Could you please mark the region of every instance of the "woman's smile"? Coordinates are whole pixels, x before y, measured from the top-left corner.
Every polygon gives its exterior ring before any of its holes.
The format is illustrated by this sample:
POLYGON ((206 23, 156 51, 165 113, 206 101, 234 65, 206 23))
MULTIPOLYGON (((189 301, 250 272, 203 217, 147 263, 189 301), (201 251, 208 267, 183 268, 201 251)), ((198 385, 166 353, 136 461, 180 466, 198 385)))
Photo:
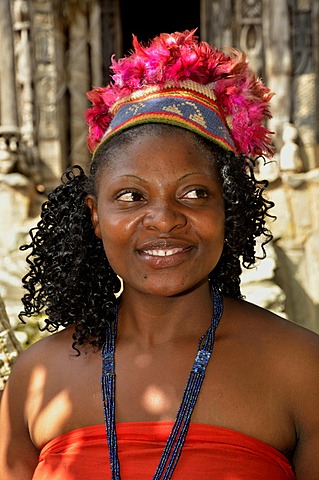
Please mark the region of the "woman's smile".
POLYGON ((168 268, 176 266, 182 262, 188 260, 193 252, 194 247, 191 245, 182 245, 180 241, 176 242, 172 239, 164 241, 154 242, 147 247, 142 248, 144 249, 138 249, 138 252, 144 262, 154 268, 168 268))

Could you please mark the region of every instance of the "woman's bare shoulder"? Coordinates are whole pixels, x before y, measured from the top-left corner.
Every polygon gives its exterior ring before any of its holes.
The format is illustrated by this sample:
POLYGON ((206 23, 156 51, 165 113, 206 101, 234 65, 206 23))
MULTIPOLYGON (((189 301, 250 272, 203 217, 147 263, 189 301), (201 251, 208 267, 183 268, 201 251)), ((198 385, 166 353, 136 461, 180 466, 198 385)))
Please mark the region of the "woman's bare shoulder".
POLYGON ((10 377, 10 383, 17 377, 21 376, 22 374, 25 379, 27 372, 30 372, 39 365, 49 365, 53 358, 57 358, 59 356, 63 357, 69 355, 76 355, 76 351, 72 348, 74 327, 70 326, 58 332, 48 335, 28 346, 17 358, 14 363, 10 377))
MULTIPOLYGON (((265 335, 270 337, 274 336, 282 342, 287 343, 292 342, 293 345, 296 341, 303 348, 311 347, 318 348, 319 340, 319 334, 301 325, 294 323, 290 319, 245 300, 226 299, 225 304, 225 316, 233 319, 237 319, 238 323, 242 329, 249 329, 256 334, 265 335)), ((318 327, 319 330, 319 322, 318 327)))
POLYGON ((230 299, 225 301, 225 317, 229 322, 234 333, 234 338, 241 342, 262 362, 266 362, 269 367, 273 366, 274 376, 281 375, 284 381, 290 381, 299 386, 314 380, 318 386, 319 395, 319 335, 314 331, 308 329, 274 313, 244 300, 234 300, 230 299))
POLYGON ((319 334, 293 322, 286 318, 244 300, 225 299, 225 319, 228 323, 235 339, 242 341, 246 348, 261 361, 267 361, 269 368, 273 365, 275 373, 284 376, 294 382, 304 382, 311 379, 311 375, 317 375, 317 382, 319 388, 319 334))

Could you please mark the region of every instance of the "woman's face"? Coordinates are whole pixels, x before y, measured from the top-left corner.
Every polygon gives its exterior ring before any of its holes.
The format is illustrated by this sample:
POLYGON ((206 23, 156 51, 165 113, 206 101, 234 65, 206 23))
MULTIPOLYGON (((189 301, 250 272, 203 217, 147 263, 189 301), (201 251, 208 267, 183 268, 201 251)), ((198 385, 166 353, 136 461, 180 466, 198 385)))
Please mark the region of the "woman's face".
POLYGON ((140 292, 161 296, 174 296, 207 282, 209 274, 216 265, 222 253, 224 238, 224 204, 217 172, 206 152, 192 141, 187 132, 180 131, 176 133, 156 134, 144 133, 128 144, 117 149, 99 177, 97 200, 89 195, 87 203, 91 210, 93 223, 96 235, 101 238, 110 264, 114 270, 124 281, 125 289, 134 289, 140 292))

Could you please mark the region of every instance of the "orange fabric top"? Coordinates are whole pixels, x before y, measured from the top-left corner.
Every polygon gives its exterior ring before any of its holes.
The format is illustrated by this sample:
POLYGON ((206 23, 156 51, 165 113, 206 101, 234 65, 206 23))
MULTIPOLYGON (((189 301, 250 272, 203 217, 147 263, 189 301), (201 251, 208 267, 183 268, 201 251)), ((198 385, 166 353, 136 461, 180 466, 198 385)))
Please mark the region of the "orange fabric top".
MULTIPOLYGON (((181 456, 173 475, 174 480, 203 480, 207 479, 222 480, 296 480, 293 470, 285 456, 272 447, 254 438, 230 429, 205 424, 191 423, 181 456)), ((78 429, 64 434, 52 440, 41 450, 38 465, 33 476, 33 480, 111 480, 107 443, 104 425, 96 425, 78 429)), ((172 426, 172 422, 128 422, 116 424, 117 437, 122 480, 151 480, 154 474, 172 426)))

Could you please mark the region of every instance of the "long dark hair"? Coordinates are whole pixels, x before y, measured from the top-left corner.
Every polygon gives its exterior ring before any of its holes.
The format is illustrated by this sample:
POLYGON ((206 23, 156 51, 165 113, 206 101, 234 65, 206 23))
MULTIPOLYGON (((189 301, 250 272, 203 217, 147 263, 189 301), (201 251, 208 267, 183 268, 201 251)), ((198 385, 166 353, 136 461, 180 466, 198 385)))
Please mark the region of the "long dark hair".
MULTIPOLYGON (((155 130, 158 136, 163 130, 180 128, 166 125, 148 124, 126 130, 101 146, 94 156, 88 176, 80 166, 72 166, 63 174, 61 184, 51 192, 42 207, 41 218, 36 227, 30 231, 31 243, 21 246, 22 250, 31 250, 27 257, 29 270, 22 280, 23 286, 28 292, 21 298, 25 309, 19 314, 20 318, 24 323, 24 317, 45 313, 44 330, 52 332, 72 324, 75 325, 73 348, 89 343, 98 350, 105 341, 106 323, 111 317, 117 302, 116 294, 120 289, 120 280, 110 266, 103 248, 102 241, 95 236, 88 207, 85 203, 86 195, 97 193, 99 175, 116 149, 128 144, 139 135, 155 130)), ((191 139, 211 157, 219 172, 225 205, 225 240, 223 252, 217 265, 210 275, 210 280, 226 297, 241 298, 240 281, 242 266, 248 268, 254 265, 258 257, 256 253, 256 238, 261 237, 262 259, 265 255, 264 245, 271 240, 272 236, 266 225, 266 217, 271 217, 269 210, 274 204, 263 196, 268 184, 267 181, 258 181, 254 175, 255 161, 243 155, 237 156, 194 134, 183 130, 191 139)))

